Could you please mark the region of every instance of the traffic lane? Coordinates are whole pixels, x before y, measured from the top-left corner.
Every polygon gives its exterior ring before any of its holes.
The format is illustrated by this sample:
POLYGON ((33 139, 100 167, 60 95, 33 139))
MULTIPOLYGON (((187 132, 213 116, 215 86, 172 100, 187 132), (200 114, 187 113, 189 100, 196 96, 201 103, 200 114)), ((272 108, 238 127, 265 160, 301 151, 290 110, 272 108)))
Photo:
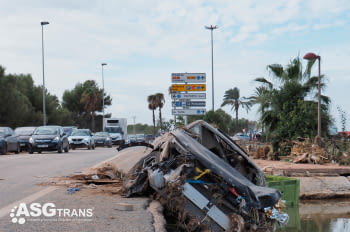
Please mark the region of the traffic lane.
POLYGON ((94 150, 86 150, 84 149, 72 151, 68 153, 44 152, 40 154, 26 154, 22 153, 18 155, 10 155, 0 156, 0 208, 36 192, 44 188, 43 186, 39 186, 39 184, 50 181, 52 177, 64 176, 82 171, 82 169, 91 167, 118 154, 116 148, 99 148, 94 150))

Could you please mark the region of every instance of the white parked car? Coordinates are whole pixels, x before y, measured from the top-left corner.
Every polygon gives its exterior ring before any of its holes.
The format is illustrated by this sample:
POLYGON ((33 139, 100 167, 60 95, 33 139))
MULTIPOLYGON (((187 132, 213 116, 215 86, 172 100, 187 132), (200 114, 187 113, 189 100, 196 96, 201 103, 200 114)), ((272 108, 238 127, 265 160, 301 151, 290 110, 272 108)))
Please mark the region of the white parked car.
POLYGON ((73 150, 77 148, 86 148, 90 150, 91 149, 95 149, 95 144, 92 132, 91 133, 90 129, 77 129, 72 132, 72 134, 68 138, 70 146, 73 150))

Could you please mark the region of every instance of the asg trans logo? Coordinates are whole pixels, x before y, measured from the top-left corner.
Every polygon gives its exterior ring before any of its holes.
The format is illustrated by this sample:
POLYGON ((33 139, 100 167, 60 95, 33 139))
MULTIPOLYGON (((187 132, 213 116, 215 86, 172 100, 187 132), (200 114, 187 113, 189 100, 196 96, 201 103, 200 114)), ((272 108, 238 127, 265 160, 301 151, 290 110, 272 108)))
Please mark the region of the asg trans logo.
POLYGON ((28 221, 76 221, 81 220, 90 221, 93 214, 93 208, 81 208, 77 209, 61 208, 57 208, 54 203, 46 203, 42 204, 38 203, 32 203, 28 205, 25 203, 21 203, 13 208, 12 207, 10 214, 12 224, 13 223, 23 224, 28 221))

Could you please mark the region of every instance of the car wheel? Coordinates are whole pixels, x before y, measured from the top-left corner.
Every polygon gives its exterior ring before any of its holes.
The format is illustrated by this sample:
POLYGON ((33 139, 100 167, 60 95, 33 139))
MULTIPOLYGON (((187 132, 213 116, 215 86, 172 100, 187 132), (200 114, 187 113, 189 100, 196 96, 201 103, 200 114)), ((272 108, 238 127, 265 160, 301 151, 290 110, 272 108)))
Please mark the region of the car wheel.
POLYGON ((29 154, 33 154, 33 149, 31 145, 30 146, 29 144, 28 149, 29 154))
POLYGON ((3 147, 3 148, 0 153, 1 155, 5 155, 7 152, 7 144, 5 143, 3 147))
POLYGON ((69 145, 68 145, 64 148, 64 152, 68 153, 69 151, 69 145))
POLYGON ((40 154, 43 152, 41 150, 37 152, 40 154))
POLYGON ((89 151, 91 149, 91 145, 90 142, 87 148, 88 148, 89 151))
POLYGON ((15 154, 19 154, 21 152, 21 148, 19 143, 17 143, 17 150, 16 148, 15 154))
POLYGON ((95 143, 92 147, 93 151, 95 148, 95 143))
POLYGON ((71 147, 73 151, 74 149, 75 151, 75 147, 74 146, 71 147))
POLYGON ((62 146, 64 145, 60 144, 57 151, 58 153, 62 153, 63 149, 62 146))
POLYGON ((113 148, 112 147, 111 143, 110 145, 108 145, 109 148, 113 148))

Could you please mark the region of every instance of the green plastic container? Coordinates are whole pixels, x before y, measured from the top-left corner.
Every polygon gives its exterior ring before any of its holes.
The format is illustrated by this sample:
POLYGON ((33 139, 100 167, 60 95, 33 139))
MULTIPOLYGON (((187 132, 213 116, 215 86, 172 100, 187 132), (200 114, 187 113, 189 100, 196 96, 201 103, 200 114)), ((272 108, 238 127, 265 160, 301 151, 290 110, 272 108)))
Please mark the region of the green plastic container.
POLYGON ((279 176, 267 175, 266 178, 267 186, 278 190, 282 193, 282 200, 285 200, 287 206, 298 206, 299 202, 300 185, 300 181, 297 179, 283 176, 279 176))

